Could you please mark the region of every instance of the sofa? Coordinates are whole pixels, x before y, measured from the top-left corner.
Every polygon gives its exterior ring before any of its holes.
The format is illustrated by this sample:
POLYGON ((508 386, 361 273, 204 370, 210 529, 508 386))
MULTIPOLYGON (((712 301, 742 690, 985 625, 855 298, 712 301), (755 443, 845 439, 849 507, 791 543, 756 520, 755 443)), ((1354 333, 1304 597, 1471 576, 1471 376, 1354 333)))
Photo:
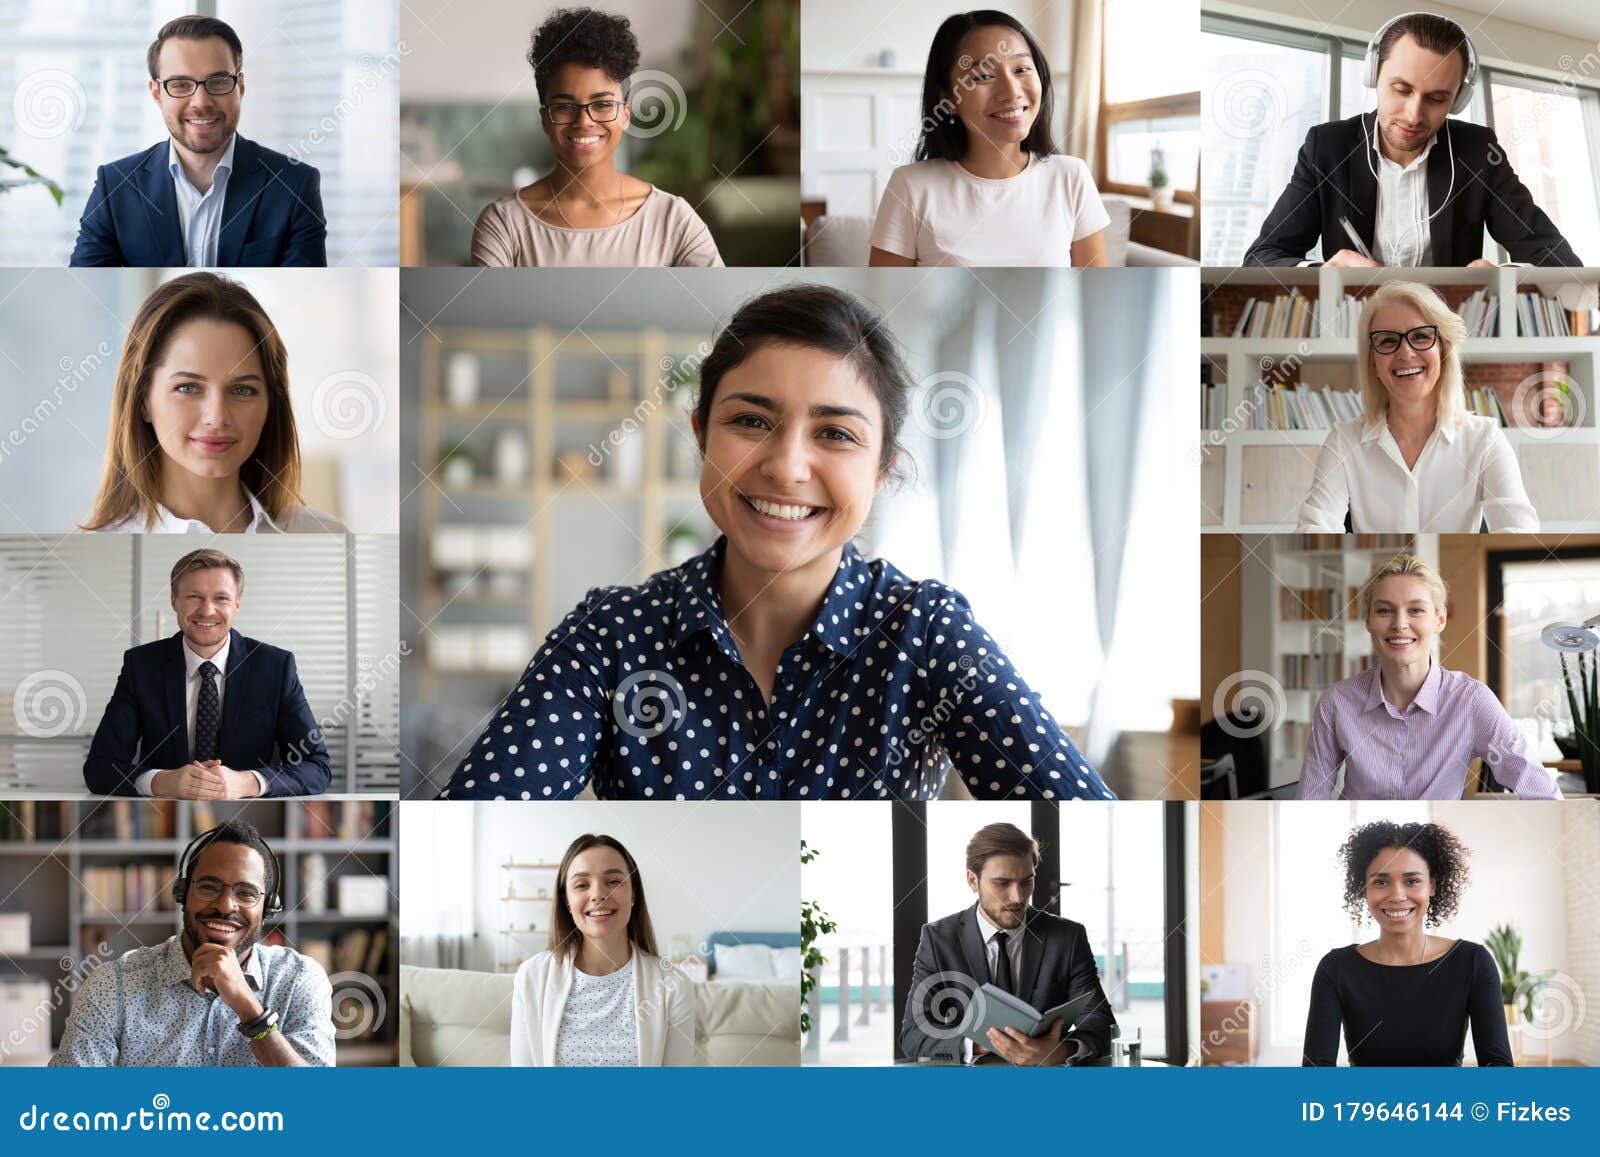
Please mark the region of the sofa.
MULTIPOLYGON (((510 1027, 513 974, 401 966, 399 1040, 401 1066, 505 1067, 510 1057, 510 1027)), ((719 1067, 797 1066, 800 1058, 799 989, 797 982, 711 980, 696 983, 697 1065, 719 1067)))
MULTIPOLYGON (((870 255, 871 219, 863 216, 837 216, 821 215, 804 232, 802 259, 805 266, 867 266, 870 255)), ((1130 241, 1131 205, 1126 199, 1108 195, 1101 197, 1110 218, 1106 231, 1108 265, 1114 266, 1195 266, 1199 263, 1182 256, 1130 241)))

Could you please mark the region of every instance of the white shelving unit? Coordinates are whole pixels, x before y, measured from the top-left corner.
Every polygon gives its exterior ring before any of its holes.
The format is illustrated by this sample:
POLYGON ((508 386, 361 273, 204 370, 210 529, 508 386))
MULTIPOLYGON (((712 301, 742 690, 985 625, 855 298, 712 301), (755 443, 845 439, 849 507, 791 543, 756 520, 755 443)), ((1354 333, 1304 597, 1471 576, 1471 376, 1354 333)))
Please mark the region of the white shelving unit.
POLYGON ((496 970, 502 972, 514 972, 528 955, 541 949, 549 931, 548 912, 552 901, 560 863, 539 861, 525 862, 509 861, 500 865, 503 886, 499 899, 499 925, 496 931, 496 970))
POLYGON ((1262 736, 1267 746, 1269 787, 1279 787, 1299 780, 1305 741, 1319 696, 1332 680, 1311 679, 1302 687, 1288 688, 1285 676, 1285 657, 1296 655, 1337 656, 1338 679, 1359 673, 1372 645, 1358 606, 1348 604, 1348 593, 1361 588, 1376 562, 1409 551, 1438 567, 1438 535, 1407 536, 1412 545, 1357 546, 1358 536, 1343 536, 1349 544, 1337 549, 1307 549, 1296 534, 1243 539, 1245 563, 1241 566, 1240 587, 1243 608, 1240 659, 1242 669, 1267 672, 1284 687, 1283 720, 1262 736), (1331 614, 1326 618, 1299 619, 1285 618, 1281 590, 1331 590, 1331 614))
MULTIPOLYGON (((1600 414, 1597 410, 1596 366, 1600 337, 1518 337, 1515 294, 1532 289, 1548 295, 1560 284, 1595 281, 1594 271, 1514 268, 1363 270, 1322 268, 1208 268, 1201 271, 1204 293, 1225 285, 1269 296, 1294 290, 1319 303, 1324 315, 1331 317, 1347 293, 1400 278, 1433 285, 1484 288, 1499 301, 1495 337, 1467 339, 1461 351, 1470 388, 1472 363, 1559 361, 1568 363, 1573 387, 1579 396, 1576 425, 1558 430, 1506 429, 1543 530, 1560 533, 1593 530, 1600 520, 1586 517, 1600 491, 1600 414)), ((1202 489, 1202 531, 1264 533, 1293 531, 1298 508, 1310 486, 1317 454, 1327 430, 1253 430, 1232 428, 1246 420, 1246 389, 1262 377, 1263 361, 1302 363, 1301 379, 1317 382, 1317 365, 1339 365, 1346 374, 1354 367, 1355 338, 1317 335, 1309 338, 1251 339, 1213 336, 1201 338, 1201 358, 1223 382, 1228 428, 1201 431, 1202 489)))

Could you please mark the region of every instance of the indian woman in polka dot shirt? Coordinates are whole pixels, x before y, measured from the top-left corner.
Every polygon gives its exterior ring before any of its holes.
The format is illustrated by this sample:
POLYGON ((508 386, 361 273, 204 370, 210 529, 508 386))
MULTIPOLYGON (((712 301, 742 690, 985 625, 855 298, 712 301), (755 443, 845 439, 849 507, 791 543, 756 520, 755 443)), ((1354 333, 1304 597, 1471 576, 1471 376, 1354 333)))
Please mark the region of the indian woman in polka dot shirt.
POLYGON ((702 451, 701 499, 723 536, 705 553, 642 584, 596 588, 549 636, 453 775, 441 798, 567 799, 591 782, 598 797, 621 799, 934 799, 952 771, 976 798, 1116 798, 981 625, 962 594, 938 582, 909 579, 886 560, 867 560, 852 543, 878 490, 897 475, 901 454, 897 439, 915 382, 877 311, 849 294, 817 284, 772 290, 740 307, 704 360, 693 426, 702 451))

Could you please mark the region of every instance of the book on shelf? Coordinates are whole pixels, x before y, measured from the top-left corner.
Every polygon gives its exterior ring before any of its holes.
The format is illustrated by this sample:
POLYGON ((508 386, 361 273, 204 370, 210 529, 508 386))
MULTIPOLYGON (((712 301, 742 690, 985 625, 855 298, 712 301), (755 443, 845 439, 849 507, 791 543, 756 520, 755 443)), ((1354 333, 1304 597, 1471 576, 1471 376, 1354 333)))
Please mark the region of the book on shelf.
POLYGON ((1223 428, 1227 417, 1226 388, 1225 384, 1216 384, 1202 383, 1202 430, 1218 430, 1223 428))
POLYGON ((1270 298, 1251 297, 1246 302, 1232 336, 1236 338, 1266 339, 1307 338, 1313 337, 1317 329, 1317 310, 1315 304, 1300 293, 1297 288, 1293 288, 1286 294, 1278 294, 1270 298))
POLYGON ((122 841, 173 839, 176 833, 176 800, 120 800, 87 808, 77 833, 82 839, 122 841))
POLYGON ((1280 618, 1285 621, 1343 621, 1348 600, 1343 604, 1338 603, 1339 592, 1333 589, 1321 588, 1295 588, 1284 586, 1279 588, 1280 618))
POLYGON ((1353 534, 1299 534, 1294 536, 1294 549, 1302 551, 1340 551, 1348 549, 1392 549, 1398 552, 1414 549, 1414 543, 1411 535, 1402 533, 1357 533, 1353 534))
POLYGON ((1295 385, 1276 385, 1259 380, 1246 388, 1246 402, 1250 430, 1300 430, 1329 429, 1336 423, 1359 417, 1362 411, 1360 396, 1356 391, 1335 389, 1329 386, 1295 385))
POLYGON ((72 804, 68 801, 44 801, 22 800, 0 803, 0 841, 9 842, 32 841, 59 841, 72 835, 72 804))
POLYGON ((1466 336, 1470 338, 1494 337, 1497 331, 1498 309, 1498 297, 1490 294, 1486 288, 1480 288, 1464 300, 1457 312, 1466 326, 1466 336))
POLYGON ((304 804, 304 836, 309 839, 338 839, 352 842, 381 836, 388 817, 388 803, 384 801, 344 801, 310 800, 304 804))
POLYGON ((1589 336, 1595 332, 1595 310, 1567 310, 1555 297, 1548 297, 1536 291, 1520 291, 1516 298, 1517 332, 1520 337, 1568 337, 1589 336))
POLYGON ((1363 656, 1348 661, 1339 650, 1314 654, 1286 654, 1282 656, 1282 682, 1285 690, 1323 691, 1346 677, 1367 669, 1371 660, 1370 656, 1363 656))
POLYGON ((175 910, 170 887, 177 870, 171 863, 120 865, 95 865, 82 868, 79 877, 82 884, 84 912, 89 916, 97 916, 175 910))
POLYGON ((1494 390, 1488 387, 1469 387, 1465 392, 1465 401, 1467 410, 1473 414, 1494 419, 1499 426, 1504 427, 1509 425, 1506 415, 1494 390))

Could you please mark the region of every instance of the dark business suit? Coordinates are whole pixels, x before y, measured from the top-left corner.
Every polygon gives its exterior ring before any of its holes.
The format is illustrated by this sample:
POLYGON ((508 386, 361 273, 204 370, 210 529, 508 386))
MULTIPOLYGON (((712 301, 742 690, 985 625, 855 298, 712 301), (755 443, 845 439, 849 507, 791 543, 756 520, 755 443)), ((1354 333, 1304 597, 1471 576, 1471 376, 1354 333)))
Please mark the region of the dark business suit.
MULTIPOLYGON (((303 691, 292 653, 232 632, 224 680, 217 756, 228 769, 260 771, 272 796, 321 794, 332 778, 327 751, 303 691)), ((151 769, 174 770, 191 762, 186 719, 185 669, 181 634, 126 651, 118 681, 95 734, 83 770, 88 789, 99 794, 134 796, 137 776, 151 769)))
MULTIPOLYGON (((1481 257, 1484 227, 1516 262, 1543 266, 1579 266, 1583 263, 1520 181, 1490 128, 1451 118, 1438 134, 1427 161, 1429 213, 1440 210, 1430 223, 1432 266, 1463 266, 1481 257), (1455 166, 1454 190, 1450 191, 1452 152, 1455 166)), ((1355 249, 1338 218, 1345 216, 1371 252, 1376 225, 1378 158, 1369 151, 1376 114, 1369 114, 1315 126, 1309 131, 1288 184, 1244 258, 1244 265, 1294 265, 1305 259, 1320 237, 1323 261, 1345 249, 1355 249)))
MULTIPOLYGON (((975 905, 923 926, 899 1040, 900 1051, 905 1060, 930 1059, 959 1062, 963 1053, 962 1037, 958 1032, 971 992, 991 979, 975 905), (949 982, 932 981, 943 973, 949 982)), ((1094 996, 1089 1006, 1065 1037, 1082 1043, 1083 1048, 1072 1063, 1081 1064, 1105 1055, 1116 1020, 1104 993, 1083 924, 1030 909, 1022 931, 1021 961, 1014 978, 1013 993, 1043 1012, 1089 991, 1094 996)))
MULTIPOLYGON (((226 182, 216 264, 223 267, 278 266, 326 266, 326 220, 320 196, 320 176, 317 169, 237 135, 231 173, 226 182)), ((187 263, 176 193, 168 166, 169 142, 164 141, 147 150, 100 167, 83 215, 70 266, 186 267, 187 263)))

